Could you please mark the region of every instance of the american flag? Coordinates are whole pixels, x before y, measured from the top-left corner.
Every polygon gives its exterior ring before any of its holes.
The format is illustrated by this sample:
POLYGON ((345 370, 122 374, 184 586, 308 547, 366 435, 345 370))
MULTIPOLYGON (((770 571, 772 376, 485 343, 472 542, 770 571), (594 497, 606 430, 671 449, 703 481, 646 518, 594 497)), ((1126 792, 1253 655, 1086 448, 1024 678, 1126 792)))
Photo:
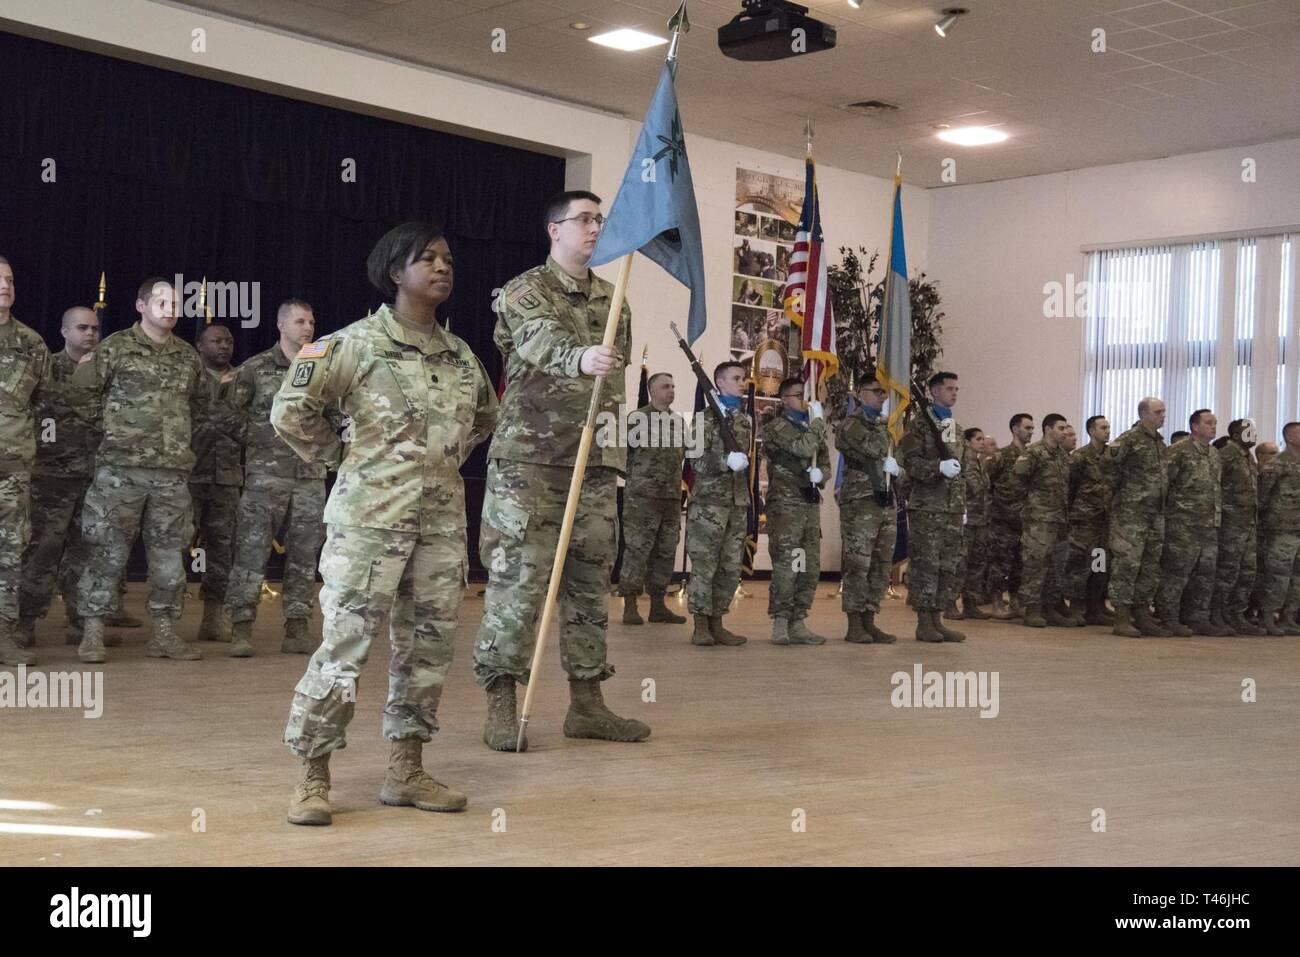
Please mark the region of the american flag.
POLYGON ((813 157, 809 151, 806 161, 806 177, 804 203, 791 258, 784 302, 786 315, 801 329, 801 350, 804 362, 804 376, 816 395, 819 381, 835 372, 838 367, 834 322, 825 260, 813 157))

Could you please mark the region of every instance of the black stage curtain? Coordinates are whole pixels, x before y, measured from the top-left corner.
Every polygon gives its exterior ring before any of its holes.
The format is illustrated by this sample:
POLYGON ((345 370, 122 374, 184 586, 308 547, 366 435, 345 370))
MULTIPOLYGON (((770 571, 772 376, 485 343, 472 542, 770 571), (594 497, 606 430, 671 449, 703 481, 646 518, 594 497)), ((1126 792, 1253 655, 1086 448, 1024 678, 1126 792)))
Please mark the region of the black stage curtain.
MULTIPOLYGON (((101 271, 108 275, 105 335, 133 323, 136 287, 149 275, 260 284, 260 325, 250 329, 231 319, 238 363, 275 343, 274 309, 283 298, 300 297, 314 305, 318 335, 356 321, 380 303, 380 294, 366 281, 364 259, 382 233, 404 220, 427 219, 442 224, 457 263, 454 293, 442 310, 443 319, 472 346, 496 383, 502 365, 492 338, 491 291, 544 259, 548 250, 541 224, 545 200, 564 185, 564 160, 233 86, 0 32, 0 253, 11 261, 16 279, 15 315, 42 333, 53 352, 62 348, 58 319, 68 306, 93 304, 101 271), (344 182, 344 163, 355 160, 355 182, 344 182)), ((471 562, 477 566, 477 535, 485 472, 485 444, 466 465, 471 562)), ((182 318, 176 332, 191 338, 196 320, 182 318)))

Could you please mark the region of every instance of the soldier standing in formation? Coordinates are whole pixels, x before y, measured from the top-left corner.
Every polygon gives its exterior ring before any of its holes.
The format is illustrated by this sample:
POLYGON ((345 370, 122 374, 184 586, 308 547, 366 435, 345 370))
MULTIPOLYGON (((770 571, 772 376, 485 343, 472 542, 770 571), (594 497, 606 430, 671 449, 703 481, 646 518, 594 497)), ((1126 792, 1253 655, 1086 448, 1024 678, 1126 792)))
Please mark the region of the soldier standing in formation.
POLYGON ((874 368, 865 371, 856 391, 858 409, 835 424, 835 447, 844 457, 845 475, 839 496, 842 543, 842 608, 849 622, 845 640, 851 643, 894 643, 897 637, 879 628, 875 621, 888 584, 896 540, 897 522, 894 486, 902 471, 891 452, 887 427, 881 415, 887 392, 877 380, 874 368))
POLYGON ((1219 450, 1221 511, 1215 585, 1211 605, 1210 621, 1216 628, 1226 628, 1238 634, 1263 635, 1264 631, 1244 618, 1257 573, 1258 526, 1257 521, 1259 470, 1249 451, 1255 443, 1254 427, 1247 420, 1239 419, 1229 423, 1227 439, 1219 450))
POLYGON ((899 448, 899 457, 912 485, 908 499, 909 545, 908 603, 917 613, 916 639, 929 642, 963 642, 965 635, 942 624, 941 611, 955 598, 962 583, 958 580, 962 548, 962 519, 965 509, 965 487, 960 478, 963 431, 951 413, 958 397, 958 377, 952 372, 937 372, 927 383, 931 397, 930 405, 913 419, 899 448))
POLYGON ((1002 620, 1023 618, 1023 610, 1018 595, 1022 575, 1021 548, 1023 503, 1013 472, 1014 463, 1030 444, 1034 429, 1033 417, 1024 412, 1015 414, 1010 420, 1011 442, 994 455, 987 467, 991 499, 990 518, 989 583, 993 598, 993 618, 1002 620), (1009 604, 1003 601, 1003 592, 1008 596, 1009 604))
POLYGON ((460 811, 468 797, 433 779, 422 767, 422 748, 438 729, 437 710, 451 657, 467 556, 462 462, 493 429, 497 405, 487 374, 467 343, 438 325, 435 309, 452 294, 454 262, 440 227, 427 223, 406 223, 391 230, 379 240, 367 259, 368 278, 392 305, 383 305, 373 314, 300 349, 271 407, 272 428, 305 460, 338 466, 338 477, 326 506, 327 539, 321 559, 324 635, 295 691, 283 740, 307 764, 289 808, 290 824, 329 825, 330 754, 346 744, 345 732, 355 710, 357 678, 386 617, 392 649, 382 734, 390 743, 389 766, 379 798, 383 804, 433 811, 460 811), (340 465, 341 442, 326 407, 337 403, 351 420, 351 440, 340 465))
POLYGON ((36 456, 33 472, 30 543, 24 552, 20 606, 19 643, 26 648, 34 644, 35 621, 48 613, 56 581, 63 596, 68 627, 66 643, 77 645, 82 639, 82 619, 75 605, 76 584, 85 560, 80 530, 82 501, 93 476, 95 450, 100 439, 100 410, 94 381, 78 384, 71 381, 83 357, 94 349, 100 338, 99 318, 87 307, 72 307, 63 314, 61 328, 66 348, 51 356, 48 377, 39 392, 35 408, 36 456))
MULTIPOLYGON (((316 561, 323 539, 327 462, 303 459, 273 429, 270 419, 274 398, 285 381, 293 357, 313 338, 315 323, 312 307, 302 300, 289 299, 277 309, 278 343, 242 364, 234 385, 234 405, 244 413, 245 470, 243 494, 240 498, 234 559, 226 594, 226 613, 232 624, 232 643, 226 654, 231 657, 252 657, 251 632, 256 616, 266 566, 278 529, 285 527, 282 596, 285 622, 281 653, 310 655, 315 646, 307 627, 314 602, 316 561)), ((333 423, 338 417, 331 405, 324 413, 333 423)))
MULTIPOLYGON (((197 637, 197 641, 229 641, 230 635, 223 611, 233 552, 243 471, 241 464, 241 435, 210 431, 194 446, 195 462, 189 478, 189 489, 193 507, 193 522, 197 545, 203 549, 201 596, 205 605, 197 637)), ((226 402, 230 395, 236 368, 230 363, 234 352, 234 340, 229 328, 217 322, 204 326, 198 338, 197 349, 203 365, 207 404, 226 402)))
POLYGON ((810 611, 820 573, 821 518, 820 491, 829 476, 830 464, 825 439, 827 429, 820 402, 810 401, 805 412, 803 379, 787 378, 778 388, 783 407, 762 425, 763 450, 769 466, 766 511, 772 573, 767 611, 773 622, 772 643, 779 645, 803 644, 824 645, 825 639, 809 630, 804 621, 810 611))
POLYGON ((1262 584, 1260 600, 1260 624, 1270 636, 1300 635, 1297 614, 1300 610, 1300 422, 1290 422, 1283 429, 1284 450, 1274 457, 1262 474, 1259 495, 1259 525, 1263 542, 1262 584))
POLYGON ((35 664, 36 656, 16 643, 17 628, 20 617, 20 592, 22 576, 22 556, 30 536, 31 471, 37 455, 32 406, 33 396, 46 376, 50 355, 42 337, 11 314, 16 288, 11 263, 0 256, 0 663, 16 666, 35 664))
POLYGON ((498 427, 492 440, 480 533, 480 557, 489 574, 484 612, 475 647, 475 676, 489 699, 484 741, 493 750, 514 751, 517 737, 516 683, 528 683, 536 627, 551 574, 563 575, 558 601, 561 661, 569 679, 570 707, 564 722, 565 736, 620 741, 641 741, 651 733, 646 723, 618 716, 604 705, 600 684, 614 673, 606 648, 609 582, 616 546, 616 479, 626 466, 626 450, 616 442, 594 447, 583 482, 564 566, 552 567, 595 375, 605 375, 599 411, 616 418, 625 398, 624 359, 630 347, 631 310, 624 301, 614 346, 601 344, 614 288, 588 268, 604 222, 596 194, 578 191, 561 193, 548 202, 545 219, 551 246, 547 261, 505 284, 497 301, 494 339, 505 360, 507 381, 498 427))
MULTIPOLYGON (((727 452, 717 423, 707 409, 699 412, 694 427, 702 431, 699 456, 694 460, 695 478, 687 518, 686 545, 691 564, 687 606, 694 619, 692 644, 734 646, 746 643, 747 639, 724 628, 723 621, 739 585, 750 494, 748 480, 749 457, 744 451, 727 452)), ((752 422, 742 407, 741 393, 746 376, 745 366, 737 362, 723 362, 714 369, 713 380, 731 432, 740 448, 749 448, 752 440, 752 422)))
POLYGON ((1141 635, 1168 637, 1170 633, 1152 616, 1151 607, 1158 586, 1164 534, 1164 501, 1167 487, 1165 445, 1159 430, 1166 416, 1165 404, 1157 398, 1147 397, 1139 401, 1137 422, 1117 440, 1112 450, 1114 489, 1110 522, 1110 572, 1109 595, 1115 609, 1114 634, 1136 638, 1141 635))
POLYGON ((623 624, 643 625, 636 603, 643 589, 650 595, 649 621, 682 624, 687 619, 670 611, 665 604, 665 593, 673 574, 681 525, 681 479, 684 448, 679 439, 685 435, 685 421, 670 408, 676 394, 673 379, 669 373, 655 373, 647 382, 650 402, 629 416, 628 431, 645 439, 635 445, 629 442, 624 500, 623 525, 625 545, 619 590, 623 600, 623 624))
POLYGON ((1057 590, 1066 579, 1064 568, 1068 522, 1069 456, 1065 448, 1069 426, 1062 414, 1052 413, 1042 419, 1042 438, 1027 449, 1016 461, 1012 471, 1022 490, 1024 502, 1021 549, 1022 571, 1020 598, 1024 611, 1023 624, 1032 627, 1070 627, 1083 625, 1082 615, 1066 617, 1058 606, 1061 596, 1057 590))
POLYGON ((1105 549, 1108 543, 1109 513, 1112 490, 1111 459, 1108 450, 1110 424, 1104 416, 1094 415, 1087 419, 1085 427, 1090 442, 1070 455, 1068 558, 1066 570, 1067 588, 1074 610, 1084 606, 1084 624, 1109 626, 1115 623, 1105 604, 1107 582, 1105 549), (1096 564, 1104 570, 1093 571, 1096 564))
POLYGON ((965 499, 965 517, 962 530, 962 562, 960 572, 962 606, 959 610, 954 599, 943 614, 947 620, 984 620, 991 617, 979 607, 988 574, 990 489, 984 454, 985 438, 981 429, 968 427, 963 433, 963 448, 960 460, 965 499))
POLYGON ((1230 631, 1211 623, 1210 610, 1215 581, 1219 529, 1221 524, 1220 455, 1210 444, 1216 433, 1217 419, 1209 409, 1200 409, 1190 415, 1190 436, 1171 447, 1166 460, 1167 489, 1165 501, 1165 523, 1160 582, 1156 594, 1156 614, 1163 627, 1175 635, 1229 635, 1230 631))

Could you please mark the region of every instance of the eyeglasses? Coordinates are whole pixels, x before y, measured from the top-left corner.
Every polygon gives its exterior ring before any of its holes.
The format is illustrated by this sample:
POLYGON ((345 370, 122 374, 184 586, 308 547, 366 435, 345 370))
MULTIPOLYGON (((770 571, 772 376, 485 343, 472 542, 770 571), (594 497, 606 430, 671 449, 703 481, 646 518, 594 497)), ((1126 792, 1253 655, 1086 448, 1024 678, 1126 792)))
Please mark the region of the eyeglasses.
POLYGON ((603 228, 607 220, 602 214, 598 214, 582 213, 575 216, 553 221, 558 224, 568 221, 575 221, 584 229, 589 227, 594 224, 599 228, 603 228))

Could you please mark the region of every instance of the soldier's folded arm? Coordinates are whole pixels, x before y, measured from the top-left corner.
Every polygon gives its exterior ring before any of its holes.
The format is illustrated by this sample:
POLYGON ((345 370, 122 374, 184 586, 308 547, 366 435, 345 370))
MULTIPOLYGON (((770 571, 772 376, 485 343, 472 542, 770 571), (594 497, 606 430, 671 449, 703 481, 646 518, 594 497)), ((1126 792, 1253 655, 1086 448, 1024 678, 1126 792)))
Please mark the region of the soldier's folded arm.
POLYGON ((326 408, 351 391, 354 379, 359 369, 364 345, 357 340, 324 338, 304 347, 293 361, 273 400, 270 421, 275 433, 305 461, 338 462, 341 454, 341 442, 326 408))
POLYGON ((824 448, 825 424, 823 419, 815 419, 807 431, 800 430, 782 416, 772 420, 768 428, 776 447, 798 457, 807 458, 819 453, 824 448))

